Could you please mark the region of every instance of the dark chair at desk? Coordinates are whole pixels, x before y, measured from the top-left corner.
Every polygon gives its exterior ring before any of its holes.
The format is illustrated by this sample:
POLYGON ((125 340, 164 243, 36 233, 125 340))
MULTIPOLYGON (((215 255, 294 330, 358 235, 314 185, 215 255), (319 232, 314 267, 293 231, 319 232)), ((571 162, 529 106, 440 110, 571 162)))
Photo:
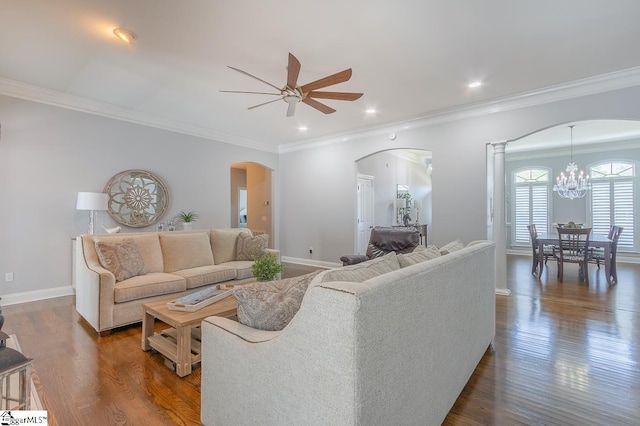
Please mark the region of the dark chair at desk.
POLYGON ((561 228, 557 228, 558 236, 558 245, 553 247, 553 253, 554 257, 557 261, 558 272, 557 276, 559 281, 563 282, 563 268, 565 263, 575 263, 579 265, 579 279, 589 282, 588 269, 588 261, 590 256, 590 252, 588 248, 589 244, 589 238, 592 228, 561 228))
POLYGON ((352 265, 378 257, 382 256, 393 251, 399 254, 413 252, 420 242, 420 234, 416 227, 376 227, 372 228, 367 250, 365 255, 345 255, 340 258, 344 265, 352 265))

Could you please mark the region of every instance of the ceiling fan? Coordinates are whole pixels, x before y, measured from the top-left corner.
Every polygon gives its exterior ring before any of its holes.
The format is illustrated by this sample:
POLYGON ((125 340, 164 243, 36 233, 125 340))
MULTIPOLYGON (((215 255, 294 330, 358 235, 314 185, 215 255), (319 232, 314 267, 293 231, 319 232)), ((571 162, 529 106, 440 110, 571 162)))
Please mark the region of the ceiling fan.
POLYGON ((230 68, 264 83, 275 89, 278 93, 222 90, 220 92, 233 93, 240 93, 274 95, 279 97, 273 100, 249 107, 248 109, 252 109, 275 102, 283 99, 288 105, 286 116, 290 117, 294 115, 297 103, 302 102, 326 114, 330 114, 336 111, 336 110, 316 100, 315 98, 348 101, 353 101, 358 99, 364 94, 360 93, 338 92, 316 91, 319 89, 347 81, 351 78, 352 72, 351 68, 345 70, 306 84, 299 86, 297 81, 301 67, 301 64, 293 54, 289 53, 287 71, 287 81, 285 86, 280 88, 247 72, 234 67, 228 66, 230 68))

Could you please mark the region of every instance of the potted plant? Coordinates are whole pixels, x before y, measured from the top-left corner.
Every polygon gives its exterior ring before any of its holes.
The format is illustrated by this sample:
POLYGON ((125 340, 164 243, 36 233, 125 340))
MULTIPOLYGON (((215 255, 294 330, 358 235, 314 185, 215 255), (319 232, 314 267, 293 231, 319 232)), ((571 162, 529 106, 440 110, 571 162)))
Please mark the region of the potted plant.
POLYGON ((195 222, 199 217, 199 216, 195 211, 191 211, 187 212, 181 211, 180 213, 176 215, 176 219, 181 222, 182 222, 183 226, 183 230, 191 230, 192 228, 193 222, 195 222))
POLYGON ((276 256, 271 253, 266 252, 260 256, 253 256, 252 258, 254 262, 251 268, 254 277, 259 281, 268 281, 272 280, 283 270, 284 266, 278 262, 276 256))

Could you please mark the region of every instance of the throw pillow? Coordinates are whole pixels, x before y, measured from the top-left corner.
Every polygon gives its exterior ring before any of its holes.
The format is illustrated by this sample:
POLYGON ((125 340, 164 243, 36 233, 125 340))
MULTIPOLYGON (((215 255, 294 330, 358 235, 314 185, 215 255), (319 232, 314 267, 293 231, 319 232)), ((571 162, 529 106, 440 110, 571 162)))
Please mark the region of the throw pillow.
POLYGON ((240 261, 246 261, 253 260, 253 257, 261 256, 265 251, 267 247, 269 238, 269 234, 262 234, 254 236, 243 233, 238 235, 235 260, 240 261))
POLYGON ((443 256, 444 255, 460 250, 464 248, 464 244, 458 239, 455 240, 449 243, 444 246, 440 247, 440 252, 443 256))
POLYGON ((436 258, 441 256, 439 249, 435 246, 430 246, 422 250, 417 252, 402 254, 397 255, 400 266, 402 268, 409 266, 428 260, 436 258))
POLYGON ((260 282, 244 285, 234 290, 233 294, 237 301, 237 314, 239 322, 253 328, 272 331, 281 330, 287 325, 298 311, 305 293, 312 280, 320 271, 316 271, 310 274, 274 281, 260 282))
POLYGON ((96 251, 101 265, 115 276, 116 282, 122 281, 135 276, 144 275, 144 263, 134 239, 127 238, 118 243, 95 242, 96 251))
POLYGON ((391 252, 383 256, 354 265, 346 266, 339 268, 325 271, 319 282, 345 281, 346 282, 363 282, 382 274, 400 269, 400 265, 395 252, 391 252))

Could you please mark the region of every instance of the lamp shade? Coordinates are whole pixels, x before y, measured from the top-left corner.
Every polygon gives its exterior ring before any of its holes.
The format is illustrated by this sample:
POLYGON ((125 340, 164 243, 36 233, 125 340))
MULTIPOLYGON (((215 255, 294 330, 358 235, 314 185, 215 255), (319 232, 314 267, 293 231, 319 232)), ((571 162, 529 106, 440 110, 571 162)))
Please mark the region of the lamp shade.
POLYGON ((107 210, 108 206, 108 194, 104 193, 84 192, 78 192, 76 210, 107 210))

